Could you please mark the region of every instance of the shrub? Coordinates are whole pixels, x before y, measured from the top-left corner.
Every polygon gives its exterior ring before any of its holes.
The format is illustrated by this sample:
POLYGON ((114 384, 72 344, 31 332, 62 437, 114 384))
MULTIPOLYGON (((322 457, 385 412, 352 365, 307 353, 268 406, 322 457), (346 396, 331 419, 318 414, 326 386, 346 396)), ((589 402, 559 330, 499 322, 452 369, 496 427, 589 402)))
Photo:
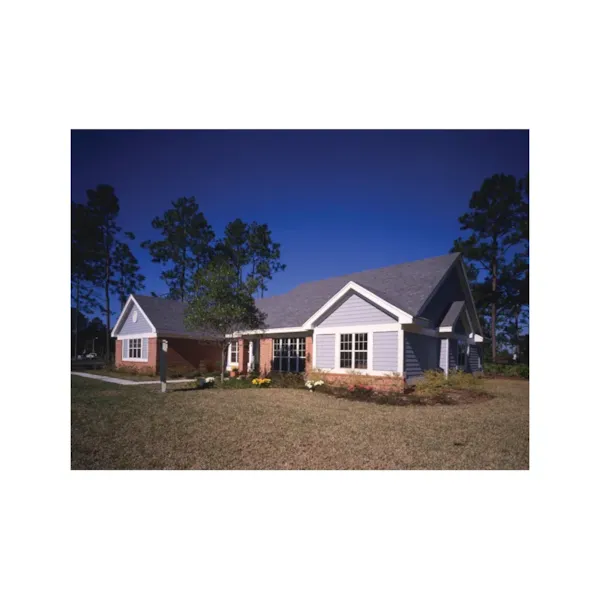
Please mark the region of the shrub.
POLYGON ((276 372, 272 372, 268 374, 271 381, 271 387, 303 389, 305 386, 304 374, 300 373, 276 372))
POLYGON ((447 378, 443 372, 432 370, 428 370, 423 373, 423 377, 416 382, 414 386, 414 394, 419 397, 424 397, 435 398, 440 396, 447 392, 450 387, 449 378, 447 378))
POLYGON ((424 372, 423 377, 416 382, 414 388, 414 393, 419 397, 437 398, 446 394, 452 390, 477 390, 482 386, 482 382, 480 378, 460 370, 454 370, 449 372, 447 378, 442 371, 430 370, 424 372))
POLYGON ((244 378, 231 378, 227 379, 222 383, 219 382, 219 386, 225 389, 245 389, 253 387, 250 379, 244 378))
POLYGON ((496 376, 511 377, 529 379, 529 366, 524 364, 510 364, 488 363, 484 363, 484 376, 496 376))
POLYGON ((471 390, 480 388, 482 386, 482 382, 480 378, 475 376, 471 373, 467 373, 459 370, 449 372, 447 381, 450 388, 471 390))

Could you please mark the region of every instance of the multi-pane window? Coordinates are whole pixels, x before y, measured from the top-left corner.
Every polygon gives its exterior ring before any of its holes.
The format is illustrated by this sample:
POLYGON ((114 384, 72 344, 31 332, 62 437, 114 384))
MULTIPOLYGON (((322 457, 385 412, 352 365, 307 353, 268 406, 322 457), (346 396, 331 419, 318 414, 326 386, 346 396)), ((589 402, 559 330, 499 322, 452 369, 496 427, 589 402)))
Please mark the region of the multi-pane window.
POLYGON ((239 355, 238 340, 231 342, 230 363, 235 363, 236 365, 239 361, 239 355))
POLYGON ((357 369, 368 369, 368 338, 367 333, 355 333, 353 334, 340 334, 340 368, 357 369))
POLYGON ((306 356, 306 338, 274 338, 273 343, 273 371, 302 372, 305 370, 306 356))
POLYGON ((142 358, 142 338, 137 338, 133 339, 128 339, 128 358, 131 359, 138 358, 138 359, 142 358))
POLYGON ((457 367, 466 367, 467 359, 467 343, 463 341, 459 340, 458 342, 458 346, 457 367))

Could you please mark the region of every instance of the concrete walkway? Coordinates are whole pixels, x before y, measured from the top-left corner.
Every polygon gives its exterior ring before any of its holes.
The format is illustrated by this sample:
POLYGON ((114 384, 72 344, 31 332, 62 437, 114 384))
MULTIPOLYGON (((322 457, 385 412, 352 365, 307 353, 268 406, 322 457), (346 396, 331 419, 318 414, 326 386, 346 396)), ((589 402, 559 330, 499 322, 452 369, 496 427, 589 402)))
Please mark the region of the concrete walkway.
MULTIPOLYGON (((79 372, 71 371, 71 375, 75 375, 88 378, 121 385, 136 385, 155 384, 159 384, 161 380, 143 381, 137 381, 122 379, 79 372)), ((195 382, 197 379, 176 379, 172 380, 167 380, 167 384, 182 383, 195 382)))

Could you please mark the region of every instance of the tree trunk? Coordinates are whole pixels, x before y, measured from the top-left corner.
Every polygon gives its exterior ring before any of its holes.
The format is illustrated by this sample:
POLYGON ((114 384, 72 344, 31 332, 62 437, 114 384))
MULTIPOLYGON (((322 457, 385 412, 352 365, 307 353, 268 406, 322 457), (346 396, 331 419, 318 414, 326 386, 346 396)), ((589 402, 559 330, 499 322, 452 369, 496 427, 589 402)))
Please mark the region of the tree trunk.
POLYGON ((517 358, 517 362, 520 362, 519 333, 519 310, 518 308, 515 312, 515 353, 517 358))
POLYGON ((228 344, 226 341, 226 343, 222 345, 222 351, 221 372, 221 383, 225 382, 224 381, 224 377, 226 364, 227 348, 228 344))
POLYGON ((492 353, 492 362, 496 363, 496 300, 497 278, 497 265, 495 259, 492 264, 492 291, 491 320, 492 353))
MULTIPOLYGON (((105 351, 105 357, 107 362, 110 362, 110 303, 109 282, 108 275, 105 284, 106 315, 106 335, 105 344, 106 342, 105 351)), ((107 268, 108 271, 108 265, 107 268)))
POLYGON ((78 353, 78 336, 79 322, 80 300, 80 280, 78 276, 76 287, 76 304, 75 327, 75 346, 74 351, 75 355, 74 357, 76 360, 78 353))

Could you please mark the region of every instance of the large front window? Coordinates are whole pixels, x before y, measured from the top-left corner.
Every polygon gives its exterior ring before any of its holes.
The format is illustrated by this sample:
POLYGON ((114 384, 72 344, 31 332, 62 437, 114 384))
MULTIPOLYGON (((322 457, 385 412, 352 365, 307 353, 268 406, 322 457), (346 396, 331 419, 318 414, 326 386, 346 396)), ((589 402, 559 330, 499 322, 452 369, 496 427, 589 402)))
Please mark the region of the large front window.
POLYGON ((350 334, 340 334, 340 368, 355 369, 368 369, 368 342, 367 333, 352 333, 350 334))
POLYGON ((302 372, 305 370, 306 356, 306 338, 275 338, 273 341, 273 371, 302 372))

